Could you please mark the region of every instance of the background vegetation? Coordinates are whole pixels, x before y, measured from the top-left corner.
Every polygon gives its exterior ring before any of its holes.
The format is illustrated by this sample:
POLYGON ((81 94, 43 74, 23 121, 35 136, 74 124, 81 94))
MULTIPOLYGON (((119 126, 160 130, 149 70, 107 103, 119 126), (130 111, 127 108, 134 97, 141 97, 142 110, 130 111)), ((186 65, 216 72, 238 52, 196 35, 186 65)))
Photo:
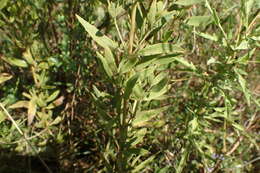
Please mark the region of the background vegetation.
POLYGON ((260 120, 260 54, 259 50, 260 32, 260 0, 99 0, 0 0, 0 155, 0 172, 146 172, 165 173, 178 172, 256 172, 260 170, 259 136, 260 120))

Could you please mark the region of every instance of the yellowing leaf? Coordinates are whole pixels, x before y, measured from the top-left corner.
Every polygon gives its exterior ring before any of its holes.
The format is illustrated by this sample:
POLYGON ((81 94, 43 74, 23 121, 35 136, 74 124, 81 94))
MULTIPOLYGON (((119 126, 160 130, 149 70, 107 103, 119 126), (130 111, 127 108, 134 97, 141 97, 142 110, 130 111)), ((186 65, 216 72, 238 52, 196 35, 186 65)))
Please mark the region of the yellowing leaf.
POLYGON ((0 84, 5 82, 6 81, 11 79, 12 77, 13 76, 7 73, 0 73, 0 84))
POLYGON ((30 49, 28 49, 24 52, 23 53, 23 57, 28 63, 32 65, 36 65, 36 62, 34 60, 30 51, 30 49))
POLYGON ((37 106, 34 99, 32 99, 29 101, 28 108, 28 126, 30 126, 34 119, 36 113, 37 107, 37 106))
POLYGON ((19 101, 15 103, 8 107, 8 108, 12 109, 21 108, 28 108, 29 102, 27 101, 19 101))

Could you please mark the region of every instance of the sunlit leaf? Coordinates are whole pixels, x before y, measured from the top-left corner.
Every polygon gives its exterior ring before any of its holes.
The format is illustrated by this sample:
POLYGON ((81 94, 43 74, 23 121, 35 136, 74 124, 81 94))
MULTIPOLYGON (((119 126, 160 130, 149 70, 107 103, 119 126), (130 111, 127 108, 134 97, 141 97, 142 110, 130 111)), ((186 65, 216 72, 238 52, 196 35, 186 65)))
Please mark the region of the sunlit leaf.
POLYGON ((50 102, 57 98, 58 94, 59 96, 60 91, 58 90, 54 91, 46 100, 46 102, 50 102))
POLYGON ((0 10, 2 10, 7 4, 9 0, 0 0, 0 10))
POLYGON ((33 121, 36 114, 37 107, 36 103, 34 99, 32 99, 29 101, 28 108, 28 126, 30 126, 33 121))
POLYGON ((149 45, 146 47, 140 50, 138 53, 140 56, 148 56, 160 54, 178 53, 183 53, 184 51, 183 47, 182 49, 181 46, 183 44, 179 44, 163 43, 157 43, 159 44, 149 45))
POLYGON ((250 46, 248 42, 249 41, 244 40, 234 49, 237 50, 246 50, 250 48, 250 46))
POLYGON ((154 24, 156 15, 156 6, 157 0, 152 0, 152 3, 150 7, 149 11, 147 15, 147 18, 149 22, 151 25, 154 24))
POLYGON ((212 17, 210 16, 194 16, 190 17, 187 23, 189 25, 198 27, 196 26, 199 26, 204 25, 208 23, 212 20, 212 17))
POLYGON ((29 104, 29 101, 19 101, 15 103, 8 107, 10 109, 23 108, 28 108, 29 104))
POLYGON ((28 63, 27 65, 26 61, 19 59, 10 57, 6 58, 8 57, 2 57, 2 59, 6 61, 8 63, 12 65, 25 68, 28 67, 28 63))
POLYGON ((13 76, 11 74, 5 73, 0 73, 0 84, 5 82, 6 81, 10 80, 13 76))
POLYGON ((203 0, 179 0, 173 3, 175 3, 176 4, 186 6, 194 5, 205 1, 203 0))
POLYGON ((181 57, 176 57, 175 60, 183 65, 188 68, 189 68, 194 71, 196 70, 196 68, 193 64, 192 62, 188 62, 188 61, 181 57))
POLYGON ((86 31, 87 31, 94 41, 95 41, 101 46, 104 48, 109 47, 109 48, 113 48, 114 49, 118 47, 117 43, 112 40, 106 36, 101 33, 97 28, 86 21, 82 18, 80 16, 76 15, 77 18, 81 24, 82 24, 86 31))
POLYGON ((147 125, 148 121, 152 119, 157 116, 157 115, 161 113, 169 108, 170 107, 166 106, 161 108, 155 109, 154 109, 142 111, 137 112, 136 116, 132 123, 133 127, 141 127, 147 125))
POLYGON ((195 32, 196 34, 206 39, 213 41, 218 41, 218 38, 215 34, 211 35, 207 33, 197 32, 195 32))

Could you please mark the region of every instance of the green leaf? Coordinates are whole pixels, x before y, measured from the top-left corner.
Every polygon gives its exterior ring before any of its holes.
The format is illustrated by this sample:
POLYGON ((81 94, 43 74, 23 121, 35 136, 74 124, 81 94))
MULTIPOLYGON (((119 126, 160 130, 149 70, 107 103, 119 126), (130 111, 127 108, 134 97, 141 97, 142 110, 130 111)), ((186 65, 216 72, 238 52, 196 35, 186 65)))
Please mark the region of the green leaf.
POLYGON ((245 11, 248 18, 251 12, 252 12, 252 8, 255 0, 246 0, 245 3, 245 11))
POLYGON ((124 96, 125 99, 128 99, 130 95, 131 94, 133 89, 136 84, 137 81, 139 77, 139 73, 138 73, 134 75, 129 79, 128 80, 126 83, 125 91, 124 96))
POLYGON ((236 47, 235 50, 246 50, 250 48, 250 46, 248 42, 249 41, 244 40, 239 44, 240 45, 236 47))
POLYGON ((138 144, 142 141, 147 132, 147 129, 145 128, 140 128, 142 129, 138 130, 137 131, 133 136, 131 140, 129 142, 131 143, 129 145, 133 147, 138 144))
POLYGON ((235 71, 237 75, 238 81, 241 87, 247 101, 248 105, 250 105, 250 95, 248 90, 246 86, 246 81, 239 72, 239 69, 236 69, 235 67, 234 71, 235 71))
POLYGON ((157 0, 153 0, 153 1, 150 7, 149 11, 147 15, 147 18, 151 26, 152 25, 153 25, 155 21, 156 13, 157 9, 156 11, 156 6, 157 0))
POLYGON ((212 19, 212 17, 210 16, 193 16, 190 18, 189 19, 187 23, 188 25, 195 26, 195 27, 208 24, 212 19))
POLYGON ((186 6, 194 5, 205 1, 203 0, 179 0, 176 2, 173 3, 176 4, 186 6))
POLYGON ((4 112, 2 111, 0 111, 0 123, 4 121, 6 118, 6 116, 4 112))
POLYGON ((30 49, 28 49, 24 52, 23 53, 23 58, 31 65, 36 65, 36 62, 34 60, 30 51, 30 49))
POLYGON ((131 55, 134 57, 126 57, 120 62, 118 70, 120 74, 126 73, 127 72, 133 69, 133 67, 137 64, 138 60, 139 59, 135 56, 137 55, 131 55))
POLYGON ((7 4, 9 0, 0 0, 0 10, 2 10, 7 4))
POLYGON ((50 102, 57 98, 58 94, 59 96, 60 91, 58 90, 54 91, 47 99, 46 102, 50 102))
POLYGON ((10 57, 6 58, 7 57, 2 57, 2 59, 6 61, 8 63, 12 65, 25 68, 28 67, 28 63, 27 65, 26 61, 19 59, 10 57))
POLYGON ((82 24, 86 31, 87 31, 94 41, 95 41, 101 46, 104 48, 108 47, 114 49, 118 47, 118 44, 106 36, 101 33, 97 28, 86 21, 82 18, 80 16, 76 15, 77 18, 81 24, 82 24))
POLYGON ((141 162, 139 165, 135 166, 134 170, 131 172, 136 173, 138 172, 138 173, 142 170, 144 170, 147 165, 154 160, 155 156, 156 155, 153 155, 151 156, 147 159, 146 160, 141 162))
POLYGON ((168 91, 168 80, 169 79, 165 78, 163 79, 157 84, 153 86, 152 87, 148 95, 145 99, 147 101, 151 100, 156 99, 164 94, 168 91))
POLYGON ((188 62, 188 61, 181 57, 175 57, 175 60, 188 68, 189 68, 194 71, 196 71, 196 67, 194 66, 192 62, 188 62))
POLYGON ((10 80, 13 76, 7 73, 0 73, 0 84, 5 82, 6 81, 10 80))
POLYGON ((106 61, 106 57, 105 59, 101 54, 97 52, 97 56, 100 60, 105 71, 107 75, 111 78, 113 75, 113 73, 109 65, 108 64, 107 59, 106 61))
POLYGON ((247 65, 248 63, 248 62, 253 55, 256 49, 255 47, 254 49, 253 49, 249 52, 248 52, 244 55, 240 57, 237 59, 237 63, 247 65))
POLYGON ((59 124, 62 120, 62 119, 59 115, 58 118, 57 116, 53 122, 52 121, 50 125, 55 125, 59 124))
POLYGON ((158 109, 154 109, 142 111, 137 112, 136 116, 132 123, 133 127, 141 127, 147 125, 148 121, 155 117, 159 114, 168 109, 170 107, 166 106, 165 107, 159 108, 158 109))
POLYGON ((114 55, 111 50, 107 47, 106 49, 105 47, 104 55, 106 59, 108 65, 113 73, 114 74, 118 73, 117 72, 117 67, 115 62, 115 58, 114 55))
POLYGON ((218 41, 218 37, 214 34, 214 35, 207 34, 207 33, 196 32, 194 33, 206 39, 213 41, 218 41))
POLYGON ((160 54, 178 53, 183 53, 185 49, 181 48, 181 44, 162 43, 157 43, 159 44, 149 45, 146 47, 142 49, 138 52, 138 55, 143 56, 148 56, 160 54))
POLYGON ((108 11, 112 18, 115 18, 119 15, 124 11, 123 7, 118 5, 113 2, 110 2, 108 6, 108 11))

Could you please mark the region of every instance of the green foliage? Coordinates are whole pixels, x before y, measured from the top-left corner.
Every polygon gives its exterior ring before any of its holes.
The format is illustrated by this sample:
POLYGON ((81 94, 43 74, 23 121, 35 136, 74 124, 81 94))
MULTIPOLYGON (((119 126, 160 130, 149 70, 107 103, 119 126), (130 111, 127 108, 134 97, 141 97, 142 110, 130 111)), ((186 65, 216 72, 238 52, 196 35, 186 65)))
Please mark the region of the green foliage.
POLYGON ((259 93, 259 30, 259 3, 255 0, 216 1, 200 0, 179 0, 175 1, 159 0, 80 1, 76 0, 64 1, 20 0, 22 1, 0 0, 0 105, 0 148, 25 155, 37 155, 49 173, 52 168, 45 163, 44 152, 48 158, 55 156, 61 166, 60 172, 67 170, 74 172, 154 172, 158 173, 175 172, 253 172, 259 168, 259 110, 260 106, 259 93))

